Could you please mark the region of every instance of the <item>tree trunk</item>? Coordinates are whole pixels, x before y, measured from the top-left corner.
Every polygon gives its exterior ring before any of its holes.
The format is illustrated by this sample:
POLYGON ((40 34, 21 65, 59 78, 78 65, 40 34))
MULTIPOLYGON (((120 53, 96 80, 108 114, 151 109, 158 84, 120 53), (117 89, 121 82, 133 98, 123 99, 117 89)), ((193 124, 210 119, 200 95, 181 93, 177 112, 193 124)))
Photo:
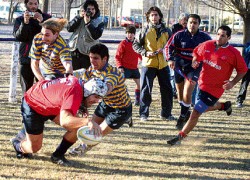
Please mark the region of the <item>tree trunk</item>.
POLYGON ((13 7, 13 0, 11 0, 10 3, 9 13, 8 18, 8 24, 12 23, 11 22, 11 14, 13 7))
POLYGON ((247 15, 243 16, 244 25, 243 30, 243 44, 247 44, 245 43, 250 42, 250 22, 249 24, 250 20, 250 14, 245 14, 247 15))
POLYGON ((116 19, 117 21, 117 17, 118 11, 117 13, 118 9, 118 0, 115 0, 115 16, 114 23, 114 27, 117 27, 118 25, 116 19))
POLYGON ((72 5, 72 4, 74 0, 65 0, 66 12, 65 10, 66 14, 65 18, 69 21, 70 19, 70 12, 72 5))
POLYGON ((108 28, 111 29, 112 27, 112 8, 113 4, 112 6, 112 0, 110 0, 109 3, 109 15, 108 24, 108 28))
MULTIPOLYGON (((47 13, 48 13, 48 10, 49 0, 43 0, 42 11, 42 12, 47 13)), ((51 13, 51 12, 50 11, 50 13, 51 13)))
POLYGON ((119 23, 119 27, 121 27, 122 16, 123 12, 123 0, 120 0, 120 14, 119 23))

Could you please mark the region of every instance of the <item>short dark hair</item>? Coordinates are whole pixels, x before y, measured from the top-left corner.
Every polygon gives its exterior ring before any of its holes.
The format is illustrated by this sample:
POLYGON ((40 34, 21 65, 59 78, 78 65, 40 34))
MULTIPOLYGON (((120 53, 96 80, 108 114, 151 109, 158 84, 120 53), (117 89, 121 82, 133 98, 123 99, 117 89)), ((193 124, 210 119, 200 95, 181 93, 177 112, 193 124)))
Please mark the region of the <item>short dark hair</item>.
POLYGON ((96 54, 100 55, 102 59, 106 56, 107 56, 107 62, 109 59, 109 51, 106 45, 99 43, 95 45, 93 45, 90 49, 90 53, 96 54))
POLYGON ((227 36, 230 37, 232 32, 231 28, 229 26, 224 25, 220 26, 217 30, 217 33, 219 29, 226 31, 227 36))
POLYGON ((99 10, 99 6, 97 2, 95 1, 97 0, 86 0, 82 7, 85 11, 87 11, 87 7, 90 5, 94 6, 94 7, 96 11, 99 10))
POLYGON ((134 25, 128 25, 126 28, 126 33, 130 33, 135 34, 136 33, 136 29, 134 25))
POLYGON ((161 11, 158 7, 154 6, 152 7, 147 11, 146 16, 147 22, 149 22, 149 16, 152 11, 154 11, 158 12, 158 13, 160 17, 159 23, 161 23, 163 18, 163 15, 161 11))
MULTIPOLYGON (((27 3, 30 1, 28 0, 24 0, 24 4, 27 5, 27 3)), ((37 0, 37 1, 39 5, 39 0, 37 0)))
POLYGON ((201 19, 199 15, 195 14, 189 14, 188 19, 190 18, 194 18, 198 20, 199 24, 201 23, 201 19))

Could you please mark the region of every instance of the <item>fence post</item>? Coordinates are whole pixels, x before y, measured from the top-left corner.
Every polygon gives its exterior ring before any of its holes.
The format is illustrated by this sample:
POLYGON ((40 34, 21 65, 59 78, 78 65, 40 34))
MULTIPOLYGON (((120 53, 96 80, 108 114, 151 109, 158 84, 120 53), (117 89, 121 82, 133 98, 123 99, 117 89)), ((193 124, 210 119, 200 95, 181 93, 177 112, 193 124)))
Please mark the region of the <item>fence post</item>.
POLYGON ((12 46, 12 54, 11 65, 10 78, 9 95, 9 102, 16 102, 16 89, 17 81, 18 67, 18 63, 19 47, 19 42, 14 42, 12 46))

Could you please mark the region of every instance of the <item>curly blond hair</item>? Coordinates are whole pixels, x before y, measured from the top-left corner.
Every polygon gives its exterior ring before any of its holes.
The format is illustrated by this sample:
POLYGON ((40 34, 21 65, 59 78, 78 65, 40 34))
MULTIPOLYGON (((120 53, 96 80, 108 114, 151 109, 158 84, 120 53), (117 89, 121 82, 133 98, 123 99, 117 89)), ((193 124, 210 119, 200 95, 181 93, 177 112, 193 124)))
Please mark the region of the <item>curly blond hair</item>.
POLYGON ((61 19, 51 18, 45 21, 41 24, 43 28, 51 30, 53 34, 58 33, 61 31, 62 31, 62 30, 67 23, 68 22, 67 19, 61 19))

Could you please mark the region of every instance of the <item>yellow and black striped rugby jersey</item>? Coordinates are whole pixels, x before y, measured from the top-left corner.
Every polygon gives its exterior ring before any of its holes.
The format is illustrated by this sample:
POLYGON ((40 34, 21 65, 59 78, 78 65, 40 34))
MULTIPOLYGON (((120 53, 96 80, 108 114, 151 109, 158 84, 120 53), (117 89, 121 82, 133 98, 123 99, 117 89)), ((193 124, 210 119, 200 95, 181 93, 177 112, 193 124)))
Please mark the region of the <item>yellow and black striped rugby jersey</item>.
POLYGON ((65 69, 62 63, 62 62, 67 61, 72 61, 72 59, 70 53, 69 48, 65 40, 59 35, 54 43, 50 45, 46 45, 46 44, 42 42, 42 34, 40 33, 34 37, 32 46, 29 55, 32 60, 42 60, 39 65, 42 74, 56 74, 60 73, 63 74, 65 73, 65 69))
POLYGON ((114 67, 107 63, 102 69, 103 70, 95 70, 91 67, 82 73, 82 78, 84 81, 88 81, 90 79, 94 77, 97 77, 112 85, 113 89, 108 95, 103 98, 103 100, 107 106, 114 108, 123 108, 127 107, 131 104, 131 100, 127 90, 127 88, 125 84, 125 78, 124 78, 122 73, 115 67, 114 67))

